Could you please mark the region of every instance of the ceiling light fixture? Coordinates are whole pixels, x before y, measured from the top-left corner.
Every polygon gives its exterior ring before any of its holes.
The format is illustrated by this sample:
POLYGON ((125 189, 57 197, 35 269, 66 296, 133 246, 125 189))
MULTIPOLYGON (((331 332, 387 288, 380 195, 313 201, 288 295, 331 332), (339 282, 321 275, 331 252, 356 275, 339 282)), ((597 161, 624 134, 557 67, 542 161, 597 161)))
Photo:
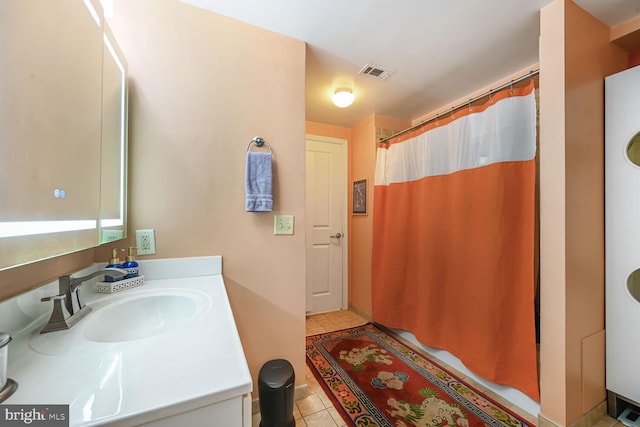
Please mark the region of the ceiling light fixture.
POLYGON ((354 99, 353 91, 350 88, 342 87, 335 90, 333 97, 333 103, 338 107, 343 108, 347 107, 353 103, 354 99))

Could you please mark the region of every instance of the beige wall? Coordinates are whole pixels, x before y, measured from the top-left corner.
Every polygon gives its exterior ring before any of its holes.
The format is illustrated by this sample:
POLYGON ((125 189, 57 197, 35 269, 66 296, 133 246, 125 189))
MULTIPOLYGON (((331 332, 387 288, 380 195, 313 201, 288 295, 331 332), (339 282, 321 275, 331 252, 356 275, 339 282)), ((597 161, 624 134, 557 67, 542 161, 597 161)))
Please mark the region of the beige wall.
POLYGON ((328 137, 347 140, 349 142, 351 139, 351 128, 333 125, 310 121, 306 121, 306 134, 312 135, 328 137))
POLYGON ((373 184, 375 165, 375 116, 371 115, 352 128, 353 141, 349 148, 349 208, 353 203, 352 184, 354 180, 368 179, 367 192, 367 215, 351 215, 351 209, 349 213, 349 228, 350 232, 349 247, 349 304, 354 310, 370 317, 371 313, 371 257, 373 205, 373 184))
POLYGON ((568 0, 557 0, 541 11, 540 78, 541 142, 540 146, 541 228, 541 415, 560 425, 570 425, 605 399, 604 346, 604 175, 603 167, 604 127, 604 77, 625 68, 628 53, 609 42, 609 28, 568 0))
MULTIPOLYGON (((130 101, 130 190, 129 227, 132 246, 136 229, 155 228, 157 254, 140 259, 213 255, 222 255, 225 282, 257 393, 257 375, 263 363, 273 358, 285 358, 294 365, 297 385, 305 383, 304 363, 305 290, 304 286, 305 172, 305 47, 304 43, 172 0, 117 0, 109 24, 128 61, 131 82, 130 101), (247 143, 256 135, 262 136, 274 150, 274 213, 249 213, 244 211, 244 176, 247 143), (273 215, 278 213, 295 215, 295 234, 291 236, 273 236, 273 215)), ((96 258, 107 261, 111 244, 96 250, 96 258)))
POLYGON ((562 1, 553 3, 541 11, 540 64, 540 168, 541 240, 549 244, 541 244, 540 262, 541 266, 541 333, 542 331, 540 354, 541 409, 546 417, 557 422, 566 419, 566 387, 557 383, 566 377, 565 354, 565 314, 566 296, 564 290, 565 264, 565 206, 564 199, 565 189, 564 168, 565 158, 564 141, 565 125, 564 102, 564 5, 562 1), (548 240, 547 236, 554 236, 553 241, 548 240), (551 328, 556 325, 555 330, 546 331, 551 328), (551 99, 556 95, 560 100, 551 99))
POLYGON ((78 252, 1 271, 0 272, 0 301, 4 300, 57 279, 61 275, 72 273, 93 264, 94 254, 94 249, 89 249, 78 252))

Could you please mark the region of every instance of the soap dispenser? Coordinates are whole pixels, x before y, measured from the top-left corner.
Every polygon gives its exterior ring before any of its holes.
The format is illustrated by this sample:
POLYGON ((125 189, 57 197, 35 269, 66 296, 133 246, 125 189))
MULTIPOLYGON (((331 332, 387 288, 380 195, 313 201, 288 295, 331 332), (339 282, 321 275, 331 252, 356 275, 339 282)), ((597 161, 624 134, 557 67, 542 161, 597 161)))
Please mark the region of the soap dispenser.
MULTIPOLYGON (((109 264, 105 267, 108 268, 123 268, 123 265, 121 264, 117 253, 118 249, 114 248, 112 251, 112 257, 109 261, 109 264)), ((105 275, 104 280, 106 282, 113 282, 124 279, 125 278, 121 276, 119 277, 114 277, 109 275, 105 275)))
POLYGON ((135 260, 134 253, 133 255, 133 250, 137 248, 134 247, 128 247, 128 254, 126 260, 126 262, 122 264, 122 268, 123 268, 129 272, 123 278, 127 279, 139 276, 139 264, 135 260))

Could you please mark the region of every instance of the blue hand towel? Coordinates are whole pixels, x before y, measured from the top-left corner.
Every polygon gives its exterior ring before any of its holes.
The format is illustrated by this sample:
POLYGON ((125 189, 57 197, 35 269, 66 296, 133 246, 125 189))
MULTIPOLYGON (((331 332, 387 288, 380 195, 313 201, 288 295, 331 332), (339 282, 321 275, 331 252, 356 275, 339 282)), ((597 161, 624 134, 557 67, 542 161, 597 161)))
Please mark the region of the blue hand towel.
POLYGON ((245 184, 246 198, 245 211, 250 212, 267 212, 273 210, 272 183, 272 154, 265 152, 251 152, 247 152, 245 184))

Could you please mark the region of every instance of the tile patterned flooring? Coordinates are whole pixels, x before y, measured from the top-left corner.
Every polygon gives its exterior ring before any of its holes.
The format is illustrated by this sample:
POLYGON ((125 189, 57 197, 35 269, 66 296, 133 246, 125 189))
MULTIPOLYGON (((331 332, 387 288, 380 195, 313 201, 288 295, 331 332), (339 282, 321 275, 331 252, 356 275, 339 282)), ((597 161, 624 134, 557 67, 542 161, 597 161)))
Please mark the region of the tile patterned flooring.
MULTIPOLYGON (((346 427, 347 425, 341 417, 307 366, 306 373, 307 393, 305 397, 296 401, 294 409, 294 416, 296 420, 296 427, 346 427)), ((346 310, 308 316, 306 320, 306 335, 313 335, 363 325, 368 321, 352 311, 346 310)), ((455 375, 519 415, 533 426, 537 425, 537 418, 518 408, 512 404, 458 371, 437 359, 438 363, 455 375)), ((613 418, 606 416, 595 423, 593 427, 626 427, 613 418)), ((260 414, 253 414, 252 427, 259 427, 260 419, 260 414)))

